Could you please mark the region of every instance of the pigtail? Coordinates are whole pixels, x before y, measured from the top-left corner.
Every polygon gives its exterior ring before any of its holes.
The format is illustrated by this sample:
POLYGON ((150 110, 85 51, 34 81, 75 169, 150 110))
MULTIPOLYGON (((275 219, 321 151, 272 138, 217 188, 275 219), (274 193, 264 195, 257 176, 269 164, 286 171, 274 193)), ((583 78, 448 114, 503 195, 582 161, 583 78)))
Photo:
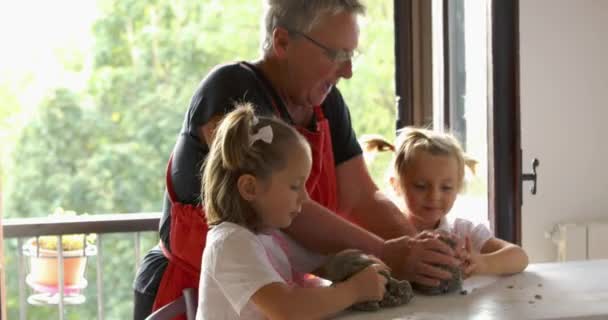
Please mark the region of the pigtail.
POLYGON ((476 167, 479 162, 477 160, 465 153, 463 154, 464 162, 465 166, 468 167, 473 175, 476 175, 476 167))
POLYGON ((359 143, 362 147, 363 151, 363 155, 366 163, 370 164, 379 152, 385 152, 389 151, 391 152, 395 152, 395 146, 389 142, 380 135, 376 134, 365 134, 359 139, 359 143))
POLYGON ((238 188, 238 178, 245 174, 253 175, 257 179, 265 179, 270 176, 273 171, 284 168, 287 162, 289 148, 293 148, 294 143, 300 143, 308 149, 307 141, 293 128, 276 118, 255 116, 253 106, 247 102, 236 105, 234 110, 226 115, 217 128, 206 160, 202 167, 202 176, 201 193, 206 213, 207 222, 212 225, 226 221, 238 224, 255 230, 259 222, 257 217, 249 202, 243 198, 238 188))
POLYGON ((236 178, 246 162, 248 154, 248 140, 252 125, 252 121, 254 117, 253 108, 249 103, 237 106, 235 110, 226 115, 219 124, 216 130, 209 154, 202 168, 202 174, 201 193, 208 223, 212 225, 225 221, 230 221, 244 226, 249 217, 247 214, 239 214, 229 217, 228 213, 243 213, 244 209, 240 201, 233 201, 229 196, 236 191, 236 178))

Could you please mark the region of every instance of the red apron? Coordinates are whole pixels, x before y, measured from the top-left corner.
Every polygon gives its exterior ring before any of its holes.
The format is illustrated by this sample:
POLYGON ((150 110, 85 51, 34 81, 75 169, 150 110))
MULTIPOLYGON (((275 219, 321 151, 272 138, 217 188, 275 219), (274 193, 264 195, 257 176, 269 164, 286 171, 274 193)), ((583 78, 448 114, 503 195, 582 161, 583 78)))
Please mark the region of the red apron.
MULTIPOLYGON (((208 228, 201 205, 193 206, 179 203, 173 189, 171 178, 171 160, 170 158, 166 175, 168 193, 171 201, 171 218, 170 233, 171 253, 160 245, 169 261, 160 283, 153 307, 154 311, 180 297, 184 288, 198 288, 202 258, 202 254, 205 244, 208 228)), ((337 185, 335 173, 335 167, 329 122, 325 117, 320 106, 315 106, 314 110, 317 128, 316 132, 310 131, 304 128, 296 128, 306 138, 311 147, 312 163, 311 172, 306 184, 309 197, 335 213, 338 207, 337 194, 337 185)), ((186 320, 185 316, 180 316, 173 319, 186 320)), ((278 112, 276 105, 274 110, 278 112)))
POLYGON ((333 212, 337 212, 338 205, 337 192, 337 184, 335 170, 335 166, 329 121, 326 119, 320 106, 315 106, 314 111, 316 119, 316 132, 310 131, 304 128, 297 127, 298 131, 306 138, 310 145, 312 157, 312 166, 310 175, 306 183, 306 187, 309 194, 310 198, 316 201, 333 212))
MULTIPOLYGON (((175 300, 182 295, 182 290, 186 288, 198 288, 203 249, 205 245, 208 228, 204 215, 204 211, 201 205, 183 204, 177 201, 171 178, 171 168, 173 155, 167 164, 166 181, 167 190, 171 204, 170 242, 171 246, 171 252, 168 251, 160 240, 160 246, 168 262, 159 286, 153 307, 154 311, 175 300)), ((186 316, 180 316, 173 319, 186 320, 186 316)))

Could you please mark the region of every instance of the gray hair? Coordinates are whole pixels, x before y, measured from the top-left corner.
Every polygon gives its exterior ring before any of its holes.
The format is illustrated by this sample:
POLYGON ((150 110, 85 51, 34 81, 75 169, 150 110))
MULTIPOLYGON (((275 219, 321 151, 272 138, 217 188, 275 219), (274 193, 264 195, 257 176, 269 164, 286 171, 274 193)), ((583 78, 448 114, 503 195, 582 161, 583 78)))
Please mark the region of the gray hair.
POLYGON ((272 45, 272 36, 274 29, 280 26, 288 29, 306 33, 311 31, 316 24, 325 16, 332 16, 344 12, 352 13, 361 15, 365 14, 365 6, 358 0, 264 0, 264 13, 262 51, 264 54, 268 53, 272 45))

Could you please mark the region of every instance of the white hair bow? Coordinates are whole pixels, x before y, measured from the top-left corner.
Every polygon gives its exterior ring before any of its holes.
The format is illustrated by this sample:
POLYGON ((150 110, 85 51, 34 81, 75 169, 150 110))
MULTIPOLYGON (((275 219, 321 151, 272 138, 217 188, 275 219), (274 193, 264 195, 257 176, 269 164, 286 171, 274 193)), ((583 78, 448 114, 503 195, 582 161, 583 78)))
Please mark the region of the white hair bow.
POLYGON ((249 144, 250 146, 258 140, 261 140, 268 144, 272 143, 273 138, 273 134, 272 127, 271 128, 270 124, 259 129, 256 133, 251 135, 249 138, 249 144))

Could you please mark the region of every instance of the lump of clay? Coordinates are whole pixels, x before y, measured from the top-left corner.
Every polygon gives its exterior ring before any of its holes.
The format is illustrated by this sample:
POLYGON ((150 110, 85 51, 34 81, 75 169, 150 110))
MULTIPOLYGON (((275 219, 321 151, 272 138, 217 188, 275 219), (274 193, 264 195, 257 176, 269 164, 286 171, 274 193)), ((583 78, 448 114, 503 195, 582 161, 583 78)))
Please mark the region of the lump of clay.
MULTIPOLYGON (((325 278, 335 283, 344 281, 354 274, 362 270, 368 266, 374 263, 373 259, 358 250, 351 249, 343 251, 330 258, 325 267, 325 278)), ((355 310, 366 311, 375 311, 382 307, 392 307, 407 304, 413 296, 412 288, 409 282, 404 280, 398 280, 390 276, 389 273, 383 271, 380 273, 387 278, 386 291, 382 301, 372 301, 355 304, 351 308, 355 310)))
MULTIPOLYGON (((452 274, 452 278, 445 280, 441 280, 439 286, 435 287, 428 286, 416 283, 413 283, 412 286, 417 292, 427 295, 439 295, 463 290, 462 289, 462 270, 458 267, 450 267, 443 265, 435 265, 442 269, 446 270, 452 274)), ((456 246, 456 241, 446 233, 439 233, 439 239, 443 241, 447 244, 454 250, 456 246)))

